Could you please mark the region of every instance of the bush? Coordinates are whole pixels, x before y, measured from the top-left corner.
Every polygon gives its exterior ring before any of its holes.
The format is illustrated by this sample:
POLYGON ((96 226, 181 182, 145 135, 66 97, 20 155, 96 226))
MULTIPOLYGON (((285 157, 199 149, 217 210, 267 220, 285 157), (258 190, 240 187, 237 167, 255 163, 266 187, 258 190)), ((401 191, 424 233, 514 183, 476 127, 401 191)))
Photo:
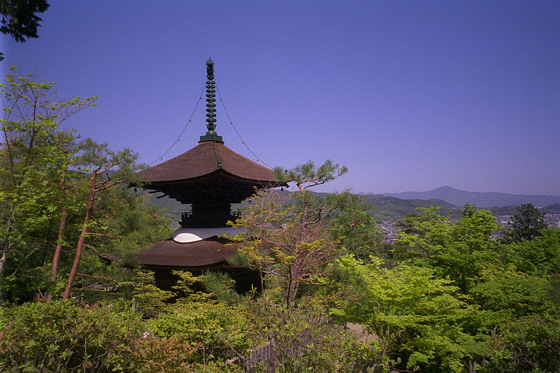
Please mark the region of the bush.
MULTIPOLYGON (((196 366, 191 356, 197 351, 197 346, 173 337, 159 339, 150 334, 146 331, 142 338, 136 340, 129 346, 125 347, 125 352, 129 355, 130 363, 127 370, 135 369, 144 373, 177 372, 192 372, 196 366)), ((122 369, 125 366, 118 366, 122 369)))
POLYGON ((126 309, 109 305, 102 305, 79 307, 72 302, 53 301, 48 303, 37 302, 15 307, 0 309, 0 370, 45 372, 50 371, 70 371, 87 370, 99 372, 125 369, 131 361, 125 349, 135 338, 139 337, 144 329, 141 317, 126 309))
POLYGON ((271 356, 269 361, 252 360, 250 355, 247 364, 255 367, 257 371, 267 372, 272 370, 283 372, 358 372, 365 371, 368 363, 368 347, 357 340, 357 337, 343 326, 334 324, 327 316, 327 311, 318 304, 313 304, 311 299, 303 298, 293 307, 280 306, 269 302, 265 299, 249 305, 252 329, 253 342, 258 350, 268 346, 271 356))
POLYGON ((240 307, 226 305, 222 303, 209 300, 201 302, 193 301, 180 303, 172 307, 172 312, 162 314, 156 319, 148 320, 149 329, 157 338, 164 339, 172 338, 182 343, 188 342, 197 346, 199 352, 193 356, 193 361, 206 367, 206 373, 213 364, 217 372, 238 370, 238 367, 228 363, 238 361, 238 357, 244 354, 249 347, 246 331, 248 327, 245 315, 240 307))
POLYGON ((558 372, 560 364, 560 327, 558 321, 558 308, 548 313, 520 318, 504 325, 489 339, 490 355, 480 370, 483 372, 558 372))

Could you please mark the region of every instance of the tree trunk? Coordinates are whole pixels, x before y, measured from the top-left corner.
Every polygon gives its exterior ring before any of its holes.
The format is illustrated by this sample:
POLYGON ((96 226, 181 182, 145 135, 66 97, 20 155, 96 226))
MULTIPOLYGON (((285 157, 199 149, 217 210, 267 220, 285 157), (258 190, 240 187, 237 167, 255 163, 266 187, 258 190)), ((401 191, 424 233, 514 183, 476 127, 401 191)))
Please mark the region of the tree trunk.
MULTIPOLYGON (((11 233, 12 229, 13 220, 15 213, 15 206, 12 205, 10 208, 10 213, 7 220, 6 227, 5 239, 2 248, 2 255, 0 258, 0 280, 4 279, 3 278, 8 254, 12 247, 11 233)), ((2 299, 3 295, 0 288, 0 299, 2 299)))
POLYGON ((53 260, 51 281, 55 283, 58 272, 58 268, 60 257, 62 247, 63 235, 65 228, 67 217, 67 211, 65 207, 61 212, 61 219, 60 221, 58 237, 53 260))
POLYGON ((62 245, 67 218, 67 213, 65 197, 65 182, 66 170, 64 167, 61 172, 60 190, 61 194, 61 202, 62 208, 59 227, 57 242, 53 259, 52 268, 51 282, 53 283, 53 291, 50 292, 47 299, 50 301, 53 298, 54 286, 58 272, 58 268, 62 247, 62 245))
POLYGON ((299 277, 300 270, 299 269, 299 263, 297 263, 297 257, 292 264, 290 269, 288 272, 288 284, 286 297, 287 307, 290 307, 293 303, 295 301, 300 282, 299 277))
POLYGON ((4 271, 6 260, 7 262, 7 254, 6 250, 3 250, 2 255, 0 258, 0 280, 3 276, 4 271))
POLYGON ((292 298, 293 298, 291 294, 292 294, 293 284, 291 272, 289 272, 288 275, 288 284, 286 292, 286 305, 288 308, 291 304, 292 298))
POLYGON ((79 265, 87 233, 89 221, 93 212, 96 189, 95 187, 97 175, 97 170, 92 172, 91 183, 90 196, 89 198, 87 210, 84 220, 81 233, 77 245, 75 257, 72 268, 69 275, 68 282, 65 289, 63 296, 63 301, 69 298, 71 289, 78 270, 79 265))

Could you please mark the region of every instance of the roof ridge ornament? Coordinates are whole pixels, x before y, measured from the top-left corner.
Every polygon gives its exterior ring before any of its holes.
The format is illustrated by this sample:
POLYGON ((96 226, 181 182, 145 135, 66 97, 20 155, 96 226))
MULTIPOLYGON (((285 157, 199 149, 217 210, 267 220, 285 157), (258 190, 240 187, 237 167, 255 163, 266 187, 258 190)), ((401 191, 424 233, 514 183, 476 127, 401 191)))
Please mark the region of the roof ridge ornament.
POLYGON ((200 141, 208 141, 223 142, 222 137, 217 134, 215 130, 216 128, 216 111, 215 96, 216 88, 215 90, 214 71, 214 62, 209 58, 206 63, 207 78, 206 85, 206 125, 208 130, 206 135, 200 137, 200 141))

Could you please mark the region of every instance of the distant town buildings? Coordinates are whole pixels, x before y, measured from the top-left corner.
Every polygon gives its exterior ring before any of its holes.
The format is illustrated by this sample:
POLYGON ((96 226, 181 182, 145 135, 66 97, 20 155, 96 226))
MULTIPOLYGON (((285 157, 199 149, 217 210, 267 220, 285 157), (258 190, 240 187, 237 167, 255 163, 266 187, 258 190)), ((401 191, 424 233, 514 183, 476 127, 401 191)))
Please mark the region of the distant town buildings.
MULTIPOLYGON (((395 222, 381 222, 377 224, 381 230, 384 237, 384 242, 395 242, 397 239, 398 229, 395 222)), ((544 221, 546 225, 552 228, 560 228, 560 214, 544 214, 544 221)), ((507 228, 512 220, 512 215, 500 215, 496 217, 497 223, 507 228)))

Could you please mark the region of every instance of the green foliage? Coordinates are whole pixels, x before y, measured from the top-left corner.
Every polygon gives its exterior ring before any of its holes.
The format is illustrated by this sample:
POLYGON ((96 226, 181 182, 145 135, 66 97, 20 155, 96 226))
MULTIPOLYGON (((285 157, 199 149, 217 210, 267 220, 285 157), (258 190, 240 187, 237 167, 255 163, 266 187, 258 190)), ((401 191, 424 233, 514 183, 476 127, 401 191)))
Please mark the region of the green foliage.
POLYGON ((357 340, 356 336, 341 326, 335 324, 326 316, 327 312, 323 307, 307 298, 303 298, 297 301, 297 305, 287 307, 271 303, 269 299, 264 299, 248 304, 248 311, 249 323, 252 327, 250 333, 253 345, 253 350, 269 349, 273 358, 267 361, 253 361, 251 355, 246 363, 254 366, 255 371, 264 372, 272 370, 279 372, 355 372, 365 370, 365 362, 363 358, 367 353, 367 348, 357 340))
POLYGON ((511 243, 508 247, 511 250, 509 256, 518 270, 527 273, 532 273, 540 275, 551 274, 556 274, 560 273, 560 229, 555 229, 547 228, 541 230, 539 235, 532 241, 523 240, 523 241, 511 243))
POLYGON ((240 301, 241 297, 235 290, 235 282, 228 274, 220 272, 212 272, 208 271, 199 276, 197 280, 204 285, 205 289, 217 299, 224 302, 231 303, 235 303, 240 301))
POLYGON ((277 178, 280 182, 295 182, 299 190, 302 191, 315 186, 321 185, 345 174, 348 170, 345 166, 341 166, 332 162, 331 160, 329 160, 317 167, 313 161, 309 161, 303 165, 299 165, 289 171, 276 166, 275 170, 277 178))
POLYGON ((484 312, 483 323, 489 328, 512 319, 533 314, 549 307, 547 299, 547 294, 549 286, 549 280, 546 278, 537 277, 518 272, 512 267, 504 269, 494 265, 488 265, 486 269, 482 272, 479 281, 471 290, 472 297, 484 312))
POLYGON ((0 32, 11 36, 18 42, 24 42, 26 38, 38 38, 37 31, 41 18, 35 14, 44 12, 50 7, 46 0, 35 0, 31 1, 13 0, 2 0, 0 3, 0 13, 2 17, 0 32))
POLYGON ((279 180, 284 182, 295 181, 300 191, 293 194, 290 199, 277 191, 259 191, 252 197, 242 219, 234 223, 247 230, 237 238, 244 241, 239 253, 247 256, 251 266, 261 273, 261 285, 265 274, 274 275, 276 280, 274 283, 282 288, 287 306, 293 302, 299 294, 301 285, 316 284, 319 278, 325 275, 328 270, 328 264, 337 256, 339 249, 335 240, 329 231, 328 218, 348 201, 349 197, 334 195, 324 198, 319 198, 306 189, 322 184, 346 172, 346 168, 328 161, 317 168, 312 161, 291 170, 276 170, 279 180))
POLYGON ((197 350, 197 346, 185 341, 173 337, 165 338, 156 338, 146 330, 141 338, 134 339, 131 344, 124 347, 125 353, 129 355, 124 362, 116 366, 113 370, 122 371, 128 371, 128 369, 148 373, 173 372, 179 373, 184 372, 193 372, 196 366, 192 359, 197 350))
POLYGON ((560 365, 560 330, 559 315, 557 309, 554 313, 546 312, 521 318, 504 324, 499 327, 489 340, 489 354, 485 364, 480 367, 480 372, 557 372, 560 365))
POLYGON ((180 302, 170 308, 170 313, 160 314, 158 318, 149 320, 148 325, 150 333, 160 339, 173 338, 182 343, 187 342, 196 347, 198 352, 191 356, 192 360, 202 366, 206 367, 206 371, 223 371, 227 369, 234 372, 237 368, 227 362, 237 360, 241 353, 245 353, 249 347, 249 342, 246 334, 248 326, 247 319, 242 308, 238 306, 229 306, 220 302, 208 300, 196 301, 191 300, 180 302))
POLYGON ((522 204, 518 209, 518 214, 513 215, 508 237, 511 241, 516 241, 527 240, 532 241, 541 234, 541 231, 547 227, 543 220, 544 214, 531 204, 522 204))
MULTIPOLYGON (((91 236, 117 239, 121 238, 107 232, 108 226, 103 224, 101 219, 96 219, 95 212, 100 211, 105 220, 112 220, 106 211, 101 210, 102 205, 114 207, 114 201, 109 197, 113 194, 107 191, 112 191, 127 182, 134 182, 137 178, 134 172, 140 167, 136 164, 138 155, 129 149, 125 149, 119 152, 114 152, 108 149, 106 144, 99 144, 88 138, 80 143, 80 151, 76 158, 80 170, 90 174, 89 181, 89 191, 85 208, 85 215, 81 224, 81 231, 78 239, 73 263, 68 277, 68 281, 63 294, 63 299, 68 299, 78 271, 85 247, 93 247, 85 240, 91 236)), ((124 193, 130 196, 136 197, 129 191, 124 193)))
MULTIPOLYGON (((541 236, 536 236, 533 241, 522 239, 506 243, 491 214, 484 210, 476 210, 468 204, 463 211, 463 216, 455 223, 434 213, 434 209, 408 218, 402 225, 402 230, 395 251, 398 258, 416 266, 431 268, 439 279, 449 278, 463 293, 471 296, 465 300, 479 311, 471 315, 462 326, 464 332, 475 338, 478 347, 475 352, 471 349, 471 363, 484 366, 486 371, 531 371, 535 369, 548 369, 544 355, 536 354, 539 343, 529 335, 527 325, 534 325, 537 330, 541 329, 543 315, 548 315, 548 322, 554 323, 558 313, 558 298, 554 295, 558 289, 557 277, 560 252, 559 231, 552 229, 541 229, 541 236)), ((545 339, 542 347, 546 349, 550 339, 545 339)), ((550 328, 552 334, 556 328, 550 328)))
POLYGON ((470 288, 475 284, 480 273, 495 257, 502 255, 502 248, 497 234, 501 229, 490 212, 486 210, 476 210, 467 205, 461 218, 455 223, 437 214, 434 209, 423 210, 419 215, 409 215, 401 225, 401 231, 395 250, 395 257, 400 260, 405 259, 416 265, 432 267, 440 278, 449 277, 466 295, 470 288))
MULTIPOLYGON (((242 244, 237 265, 246 265, 260 272, 262 295, 241 296, 235 293, 231 279, 217 272, 195 277, 190 272, 173 272, 180 279, 172 292, 157 288, 152 272, 137 271, 136 251, 170 235, 170 220, 124 184, 135 168, 135 155, 132 151, 115 152, 89 139, 76 145, 73 135, 57 129, 62 117, 94 103, 77 99, 55 104, 47 94, 53 87, 13 74, 12 88, 2 91, 9 103, 13 92, 43 92, 45 113, 65 109, 49 119, 23 120, 7 105, 2 126, 5 136, 0 155, 0 216, 4 274, 0 288, 17 298, 31 292, 51 290, 58 294, 71 263, 68 254, 61 257, 59 279, 48 286, 52 248, 59 242, 66 253, 82 239, 81 268, 73 288, 90 300, 101 301, 123 296, 135 303, 79 308, 69 302, 36 303, 0 309, 0 370, 58 371, 167 371, 236 372, 253 365, 255 371, 318 371, 325 372, 390 371, 459 372, 475 368, 479 371, 554 371, 559 364, 560 230, 542 229, 529 239, 505 240, 491 212, 466 205, 455 221, 433 207, 404 218, 398 240, 388 253, 368 207, 360 197, 346 193, 326 195, 311 193, 308 189, 344 174, 346 169, 329 161, 317 168, 311 161, 292 170, 277 170, 280 181, 296 183, 299 191, 290 195, 277 191, 259 191, 248 203, 242 219, 234 224, 246 228, 237 238, 242 244), (88 284, 121 284, 125 294, 88 290, 88 284), (69 211, 66 232, 60 240, 56 235, 63 207, 69 211), (342 323, 351 322, 367 334, 363 340, 332 320, 342 323), (272 357, 266 361, 255 358, 262 349, 271 351, 272 357), (103 261, 111 254, 112 265, 103 261)), ((539 214, 525 206, 525 221, 538 221, 539 214)), ((33 109, 32 98, 21 101, 33 109)))
POLYGON ((153 272, 139 271, 133 281, 126 281, 119 284, 124 287, 128 287, 132 289, 129 296, 134 299, 135 308, 147 317, 156 317, 160 312, 166 308, 166 301, 170 299, 175 295, 173 292, 159 289, 156 285, 153 272))
POLYGON ((419 367, 430 370, 456 372, 464 372, 466 359, 470 357, 476 341, 462 329, 461 325, 472 315, 476 313, 476 309, 468 304, 465 298, 458 295, 458 288, 449 280, 435 277, 434 270, 401 264, 392 269, 383 268, 381 260, 372 257, 370 264, 366 264, 350 255, 336 261, 336 271, 331 286, 336 290, 332 299, 332 312, 340 320, 361 324, 378 338, 370 342, 378 353, 371 365, 389 369, 397 364, 398 358, 402 359, 402 368, 413 369, 419 367))
MULTIPOLYGON (((0 371, 33 371, 40 372, 63 371, 84 371, 107 372, 116 371, 131 372, 170 372, 199 371, 213 372, 226 371, 229 365, 214 362, 198 363, 201 359, 199 345, 178 337, 171 336, 163 338, 156 337, 150 330, 152 323, 142 320, 141 314, 132 312, 130 304, 120 303, 80 307, 69 301, 62 302, 55 301, 47 303, 32 303, 0 309, 0 371)), ((240 371, 235 366, 228 371, 240 371)), ((203 313, 198 320, 206 318, 203 313)))
POLYGON ((126 357, 122 356, 125 347, 141 334, 142 322, 138 314, 110 305, 79 308, 71 302, 54 301, 47 303, 29 303, 22 306, 0 309, 0 369, 8 371, 76 371, 80 370, 103 371, 110 371, 126 362, 126 357))
POLYGON ((45 260, 49 255, 49 243, 57 240, 56 234, 61 213, 66 206, 62 197, 60 183, 63 175, 71 164, 75 148, 74 136, 72 132, 60 130, 60 124, 73 115, 86 108, 94 105, 95 96, 81 101, 78 97, 68 101, 58 102, 52 98, 56 92, 54 83, 38 83, 32 75, 21 75, 15 72, 15 66, 6 77, 6 83, 1 85, 1 93, 4 117, 0 120, 3 137, 0 152, 0 245, 2 249, 0 260, 0 292, 10 292, 12 297, 17 299, 23 295, 19 285, 9 278, 16 274, 21 278, 27 276, 38 288, 44 279, 35 275, 35 268, 45 264, 45 260))
MULTIPOLYGON (((135 271, 139 266, 136 258, 136 254, 140 248, 149 246, 155 242, 168 238, 171 233, 170 223, 168 218, 154 207, 147 204, 144 198, 123 185, 117 185, 112 188, 100 192, 88 226, 89 233, 85 242, 85 247, 80 262, 80 273, 100 279, 99 281, 113 284, 134 281, 135 271), (111 259, 110 265, 105 257, 111 259)), ((65 246, 70 250, 74 250, 80 234, 79 226, 83 224, 84 214, 83 209, 69 221, 65 237, 65 246)), ((74 291, 82 292, 84 287, 97 283, 88 280, 84 277, 77 276, 73 285, 74 291)), ((62 273, 66 274, 72 263, 70 255, 62 255, 60 266, 62 273)), ((89 186, 84 184, 76 189, 82 200, 86 200, 89 186)))
POLYGON ((258 271, 261 283, 260 286, 264 291, 264 275, 273 269, 275 260, 270 251, 275 234, 282 225, 290 212, 290 208, 288 203, 289 199, 286 195, 275 191, 268 191, 258 190, 249 200, 248 206, 243 209, 243 218, 238 220, 232 224, 235 227, 242 227, 245 229, 233 239, 242 243, 239 251, 240 257, 236 258, 239 264, 247 263, 250 268, 258 271))
POLYGON ((145 198, 138 195, 125 185, 120 184, 98 193, 95 207, 88 227, 91 232, 97 234, 89 236, 87 242, 99 252, 105 254, 109 253, 117 256, 117 262, 134 267, 135 265, 132 257, 137 253, 139 248, 147 247, 154 243, 168 238, 172 232, 170 219, 160 212, 156 207, 149 205, 145 198))
POLYGON ((367 207, 363 202, 364 199, 359 196, 347 192, 337 195, 332 195, 329 197, 338 199, 337 203, 339 207, 329 221, 330 230, 333 238, 347 253, 353 254, 357 257, 364 260, 368 260, 370 255, 375 254, 380 255, 379 249, 381 245, 382 237, 380 230, 377 226, 373 216, 367 212, 367 207))
MULTIPOLYGON (((38 38, 37 32, 41 18, 36 14, 45 12, 50 6, 46 0, 0 0, 0 13, 2 16, 0 31, 4 34, 11 36, 16 42, 23 42, 28 38, 38 38)), ((0 62, 4 59, 3 53, 0 51, 0 62)))

